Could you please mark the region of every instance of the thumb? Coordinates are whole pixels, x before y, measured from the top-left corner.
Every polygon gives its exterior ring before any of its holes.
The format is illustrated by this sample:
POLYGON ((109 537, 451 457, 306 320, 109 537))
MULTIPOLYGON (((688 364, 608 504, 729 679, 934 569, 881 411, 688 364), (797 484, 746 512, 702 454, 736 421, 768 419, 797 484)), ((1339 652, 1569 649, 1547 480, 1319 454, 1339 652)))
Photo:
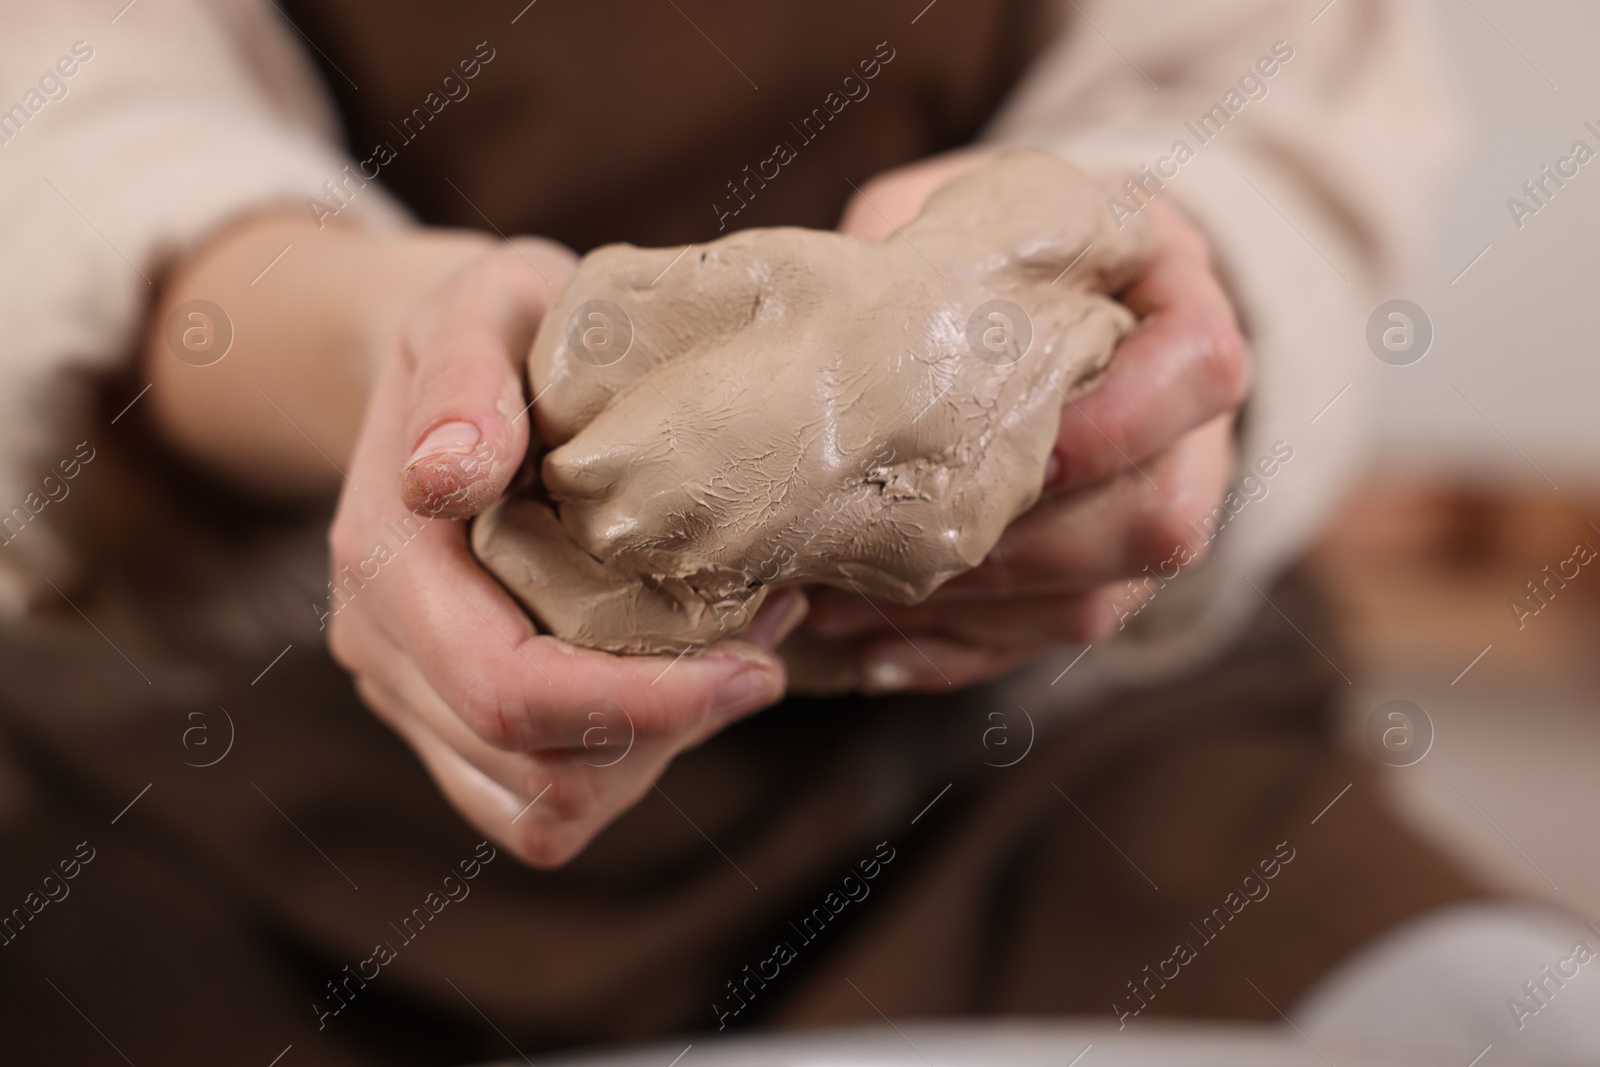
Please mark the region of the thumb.
POLYGON ((457 359, 448 389, 418 387, 414 391, 419 412, 426 411, 430 417, 421 419, 425 428, 409 436, 414 445, 401 473, 401 498, 409 510, 447 519, 459 519, 475 515, 504 493, 525 455, 529 440, 528 417, 521 413, 523 392, 518 377, 502 355, 492 359, 457 359))
POLYGON ((402 500, 409 509, 455 520, 477 514, 505 491, 527 452, 531 420, 522 386, 522 367, 537 326, 571 270, 571 254, 546 242, 528 242, 475 263, 432 295, 406 328, 401 344, 411 372, 406 398, 402 446, 409 451, 400 473, 402 500))

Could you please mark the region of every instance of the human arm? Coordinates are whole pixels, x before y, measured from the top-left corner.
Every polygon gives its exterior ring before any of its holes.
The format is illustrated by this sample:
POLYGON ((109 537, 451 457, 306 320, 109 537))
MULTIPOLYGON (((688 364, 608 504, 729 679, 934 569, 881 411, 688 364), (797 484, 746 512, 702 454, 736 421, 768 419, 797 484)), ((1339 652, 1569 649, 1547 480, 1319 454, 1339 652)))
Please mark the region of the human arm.
MULTIPOLYGON (((1363 407, 1377 367, 1362 341, 1365 319, 1415 252, 1431 186, 1451 145, 1453 128, 1423 15, 1413 6, 1360 0, 1309 13, 1287 0, 1221 0, 1209 4, 1060 3, 1061 31, 986 133, 984 141, 1046 148, 1120 186, 1130 176, 1146 183, 1138 199, 1119 189, 1124 205, 1159 216, 1164 205, 1177 208, 1204 238, 1252 356, 1251 391, 1235 430, 1237 460, 1220 506, 1204 516, 1199 533, 1208 557, 1173 581, 1139 580, 1101 610, 1117 628, 1069 677, 1061 672, 1083 649, 1066 647, 1028 676, 1025 690, 1148 684, 1215 654, 1262 603, 1262 592, 1335 506, 1367 451, 1363 407), (1223 105, 1226 124, 1201 142, 1192 123, 1223 105), (1140 167, 1166 174, 1157 186, 1140 167), (1179 164, 1178 141, 1193 150, 1179 164)), ((946 686, 924 666, 916 685, 946 686)), ((1117 428, 1095 417, 1114 438, 1117 428)))
MULTIPOLYGON (((473 258, 485 283, 522 311, 505 316, 493 356, 456 364, 436 345, 435 380, 473 377, 492 384, 456 412, 412 404, 412 417, 430 422, 486 409, 507 444, 497 469, 478 470, 479 496, 496 493, 520 459, 511 418, 496 407, 515 385, 516 336, 543 303, 520 256, 468 238, 419 231, 377 185, 369 185, 323 229, 305 204, 350 164, 301 45, 272 5, 184 1, 128 7, 114 23, 99 5, 71 1, 46 6, 7 3, 0 57, 7 70, 46 71, 81 38, 94 52, 17 134, 0 145, 0 233, 7 245, 0 308, 9 330, 0 362, 0 407, 9 447, 0 457, 0 492, 17 501, 34 480, 33 465, 72 451, 60 435, 108 376, 133 380, 129 406, 109 429, 100 421, 92 444, 134 462, 152 462, 131 429, 149 420, 170 446, 250 497, 325 503, 349 480, 384 502, 383 521, 407 519, 400 472, 417 438, 400 442, 411 426, 368 454, 354 448, 370 390, 389 380, 402 395, 427 392, 397 369, 398 316, 421 307, 420 294, 473 258), (186 362, 164 342, 167 314, 190 297, 228 305, 236 346, 211 367, 186 362)), ((782 669, 751 642, 673 667, 644 661, 613 671, 522 629, 527 623, 480 572, 447 569, 464 558, 459 525, 441 515, 330 622, 338 654, 360 674, 364 691, 441 696, 430 707, 470 755, 419 732, 408 734, 431 766, 489 835, 532 862, 555 863, 572 854, 705 727, 776 696, 782 669), (570 737, 576 753, 497 748, 472 730, 510 730, 537 717, 532 701, 517 705, 536 664, 566 696, 612 700, 636 722, 638 743, 614 769, 583 767, 584 746, 601 740, 585 711, 570 737), (721 684, 739 674, 746 693, 713 709, 721 684), (511 821, 546 786, 553 787, 535 811, 511 821), (389 628, 358 632, 354 623, 369 616, 389 628), (403 611, 415 629, 396 634, 403 611), (419 671, 395 682, 386 672, 419 671)), ((77 575, 90 575, 96 544, 78 544, 51 527, 56 511, 84 514, 78 505, 47 512, 0 556, 0 612, 13 621, 80 597, 77 575)), ((240 596, 226 602, 239 628, 211 627, 203 639, 224 655, 266 661, 284 645, 250 590, 269 585, 277 601, 299 597, 278 575, 239 576, 240 596)), ((338 532, 352 552, 335 569, 367 559, 379 534, 352 510, 338 532)), ((132 647, 107 617, 99 617, 117 646, 132 647)), ((611 723, 610 740, 620 747, 624 723, 611 723)), ((558 285, 560 264, 540 261, 558 285)), ((579 699, 550 715, 577 712, 579 699)), ((397 721, 403 704, 384 702, 397 721)))
POLYGON ((577 648, 536 632, 524 614, 470 555, 463 521, 501 493, 521 464, 530 436, 519 366, 545 309, 572 269, 572 253, 550 242, 524 238, 507 245, 470 235, 418 229, 395 235, 318 229, 307 221, 278 214, 231 228, 176 266, 165 286, 144 353, 158 425, 172 443, 234 484, 270 494, 340 494, 340 505, 330 534, 332 583, 324 621, 335 658, 351 672, 364 701, 412 746, 450 800, 485 833, 531 864, 559 865, 647 789, 675 754, 781 694, 783 669, 765 649, 794 618, 783 601, 770 605, 740 642, 728 642, 697 658, 619 657, 577 648), (223 360, 199 367, 173 357, 162 321, 202 293, 229 307, 236 341, 223 360), (247 282, 262 255, 288 242, 291 249, 266 277, 247 282))

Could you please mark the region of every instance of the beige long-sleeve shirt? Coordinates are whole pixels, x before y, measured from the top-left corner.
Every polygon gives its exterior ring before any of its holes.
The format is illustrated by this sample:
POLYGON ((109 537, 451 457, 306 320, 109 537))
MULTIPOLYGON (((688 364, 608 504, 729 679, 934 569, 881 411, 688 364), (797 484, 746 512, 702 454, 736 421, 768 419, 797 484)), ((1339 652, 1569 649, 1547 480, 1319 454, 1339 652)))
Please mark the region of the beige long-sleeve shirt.
MULTIPOLYGON (((1127 215, 1153 197, 1171 197, 1207 230, 1238 304, 1256 367, 1240 444, 1240 481, 1213 525, 1220 531, 1206 560, 1129 591, 1125 630, 1087 655, 1054 694, 1169 677, 1219 649, 1260 601, 1270 578, 1305 545, 1363 459, 1363 392, 1374 358, 1364 345, 1364 323, 1416 243, 1425 198, 1451 140, 1426 36, 1410 4, 1339 0, 1327 7, 1288 0, 1214 0, 1185 4, 1083 0, 1059 5, 1053 39, 990 127, 990 139, 1047 146, 1087 169, 1138 180, 1105 209, 1127 215)), ((75 558, 51 521, 74 504, 65 474, 85 435, 77 416, 94 378, 126 368, 145 327, 143 319, 162 266, 232 219, 277 203, 302 204, 347 164, 329 103, 295 29, 262 0, 64 0, 48 5, 0 3, 0 307, 0 522, 0 625, 16 626, 74 582, 75 558)), ((356 223, 387 228, 410 224, 394 202, 375 190, 350 204, 356 223)), ((314 635, 314 612, 305 614, 249 633, 265 645, 314 635)), ((1016 680, 1028 692, 1044 688, 1081 650, 1069 650, 1016 680)))

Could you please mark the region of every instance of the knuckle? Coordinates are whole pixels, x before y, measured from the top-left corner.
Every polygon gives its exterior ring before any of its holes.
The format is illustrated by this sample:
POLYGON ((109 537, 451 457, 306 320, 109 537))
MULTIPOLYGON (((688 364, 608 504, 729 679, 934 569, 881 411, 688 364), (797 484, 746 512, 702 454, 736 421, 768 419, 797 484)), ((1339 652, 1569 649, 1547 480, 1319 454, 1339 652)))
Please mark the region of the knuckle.
POLYGON ((1115 618, 1115 606, 1114 597, 1092 594, 1073 598, 1067 603, 1059 618, 1054 638, 1068 644, 1087 644, 1102 637, 1115 618))
POLYGON ((871 178, 860 186, 858 194, 854 199, 866 202, 876 202, 881 199, 891 186, 891 181, 888 176, 880 174, 871 178))
POLYGON ((438 347, 435 342, 443 330, 447 319, 445 308, 451 297, 451 282, 427 295, 406 311, 400 321, 398 333, 400 353, 407 367, 414 370, 422 364, 424 356, 438 347))
POLYGON ((1180 480, 1168 477, 1162 480, 1170 484, 1147 490, 1143 495, 1132 525, 1128 564, 1135 569, 1156 565, 1171 556, 1178 547, 1194 539, 1191 524, 1203 510, 1203 502, 1193 488, 1180 480))
POLYGON ((336 572, 342 564, 361 558, 363 552, 359 543, 359 534, 355 524, 343 514, 339 514, 329 528, 327 540, 331 563, 331 571, 336 572))
POLYGON ((380 708, 387 710, 387 701, 383 700, 378 690, 366 677, 356 676, 353 680, 354 687, 360 700, 370 709, 376 711, 380 708))
POLYGON ((651 693, 642 700, 635 701, 627 710, 634 730, 639 737, 656 740, 672 736, 683 732, 700 720, 709 704, 708 700, 695 704, 686 699, 672 700, 669 694, 651 693))
POLYGON ((426 317, 428 313, 425 309, 418 309, 410 312, 401 323, 398 332, 398 342, 396 349, 400 363, 407 375, 414 375, 421 365, 420 354, 427 350, 429 336, 433 331, 433 327, 426 317))
MULTIPOLYGON (((335 617, 329 623, 327 641, 331 657, 340 668, 351 674, 359 674, 362 665, 358 644, 353 637, 347 624, 335 617)), ((363 699, 366 700, 366 695, 362 693, 363 699)))
POLYGON ((1098 413, 1094 422, 1090 423, 1086 415, 1082 420, 1082 441, 1085 453, 1099 457, 1101 467, 1107 471, 1123 467, 1127 462, 1122 455, 1136 446, 1144 415, 1126 403, 1116 403, 1104 406, 1098 413))
POLYGON ((572 774, 570 754, 560 749, 536 749, 520 759, 506 786, 516 799, 520 810, 517 822, 512 823, 512 833, 524 835, 530 841, 541 840, 559 825, 581 814, 572 802, 571 790, 563 786, 563 779, 572 774))
POLYGON ((1191 493, 1160 492, 1142 515, 1140 535, 1137 541, 1137 564, 1141 566, 1154 566, 1171 557, 1177 549, 1193 540, 1191 524, 1200 513, 1200 508, 1191 493))
POLYGON ((1188 542, 1188 554, 1186 558, 1186 565, 1196 563, 1205 558, 1210 548, 1210 540, 1203 537, 1197 537, 1188 542))
POLYGON ((517 860, 525 865, 540 870, 551 870, 559 868, 572 861, 588 843, 589 835, 575 833, 568 827, 542 824, 526 830, 520 830, 506 844, 517 860))
POLYGON ((515 283, 522 280, 530 271, 523 252, 508 244, 501 244, 498 248, 484 257, 474 269, 473 273, 483 280, 498 284, 515 283))
POLYGON ((1078 409, 1069 407, 1063 416, 1058 436, 1062 475, 1076 485, 1090 484, 1108 477, 1123 467, 1125 462, 1119 449, 1125 451, 1131 442, 1129 436, 1133 429, 1134 417, 1119 404, 1102 405, 1093 418, 1078 409))
POLYGON ((529 774, 519 794, 538 798, 538 818, 531 816, 520 825, 514 825, 508 846, 522 863, 540 869, 553 869, 564 865, 580 854, 598 832, 605 820, 598 817, 599 800, 591 775, 582 772, 587 769, 563 766, 559 760, 540 760, 530 764, 529 774))
MULTIPOLYGON (((540 806, 545 808, 545 829, 550 829, 552 824, 568 828, 590 815, 598 803, 597 783, 590 769, 575 760, 569 752, 557 761, 542 760, 538 776, 549 779, 543 789, 540 806)), ((529 797, 539 795, 539 790, 529 790, 529 797)))
POLYGON ((1237 327, 1230 322, 1214 328, 1205 336, 1200 353, 1200 366, 1203 377, 1221 409, 1230 409, 1238 406, 1244 400, 1249 384, 1249 361, 1245 343, 1237 327))
POLYGON ((548 836, 534 854, 531 865, 546 870, 559 868, 568 864, 584 851, 594 836, 592 832, 568 828, 558 833, 548 836))
POLYGON ((429 362, 447 358, 449 346, 439 343, 460 320, 464 308, 472 306, 476 296, 486 290, 502 288, 511 270, 509 263, 517 258, 513 250, 503 247, 486 253, 427 294, 404 313, 399 326, 400 349, 409 367, 415 368, 429 362))
POLYGON ((525 235, 514 238, 512 244, 514 250, 522 254, 516 258, 522 263, 523 257, 550 265, 561 267, 576 263, 577 258, 572 251, 560 243, 551 239, 534 235, 525 235))
POLYGON ((524 710, 492 684, 472 684, 462 694, 455 706, 456 714, 486 743, 500 750, 514 750, 523 735, 518 724, 524 710))
POLYGON ((541 870, 554 870, 565 866, 581 852, 584 846, 584 842, 570 842, 563 838, 548 837, 538 845, 530 847, 525 856, 520 857, 526 865, 541 870))
POLYGON ((538 260, 544 260, 547 267, 551 266, 551 259, 547 250, 541 246, 524 243, 519 246, 503 243, 500 248, 486 257, 479 266, 481 281, 499 291, 521 300, 543 301, 547 283, 534 263, 538 260))

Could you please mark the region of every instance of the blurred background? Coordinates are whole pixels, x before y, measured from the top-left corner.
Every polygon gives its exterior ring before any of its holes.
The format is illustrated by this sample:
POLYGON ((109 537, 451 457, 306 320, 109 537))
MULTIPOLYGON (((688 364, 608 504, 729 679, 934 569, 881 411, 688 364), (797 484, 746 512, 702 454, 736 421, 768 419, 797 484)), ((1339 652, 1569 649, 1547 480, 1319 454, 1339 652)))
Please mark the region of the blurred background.
POLYGON ((1600 702, 1600 565, 1585 566, 1563 587, 1552 581, 1547 606, 1520 621, 1511 601, 1538 608, 1526 585, 1566 564, 1580 542, 1600 549, 1600 365, 1596 357, 1597 240, 1600 236, 1600 159, 1588 164, 1518 230, 1505 201, 1582 139, 1600 147, 1586 120, 1600 128, 1600 72, 1592 58, 1600 33, 1600 6, 1585 0, 1549 0, 1533 8, 1508 0, 1433 0, 1470 138, 1460 165, 1434 213, 1427 257, 1415 291, 1390 294, 1420 304, 1434 325, 1429 354, 1410 366, 1380 366, 1376 461, 1363 487, 1314 553, 1317 569, 1339 606, 1353 664, 1338 664, 1352 679, 1349 728, 1358 736, 1379 704, 1400 698, 1421 706, 1434 726, 1433 748, 1419 762, 1390 771, 1393 792, 1410 818, 1483 875, 1559 901, 1588 918, 1600 913, 1600 702))

